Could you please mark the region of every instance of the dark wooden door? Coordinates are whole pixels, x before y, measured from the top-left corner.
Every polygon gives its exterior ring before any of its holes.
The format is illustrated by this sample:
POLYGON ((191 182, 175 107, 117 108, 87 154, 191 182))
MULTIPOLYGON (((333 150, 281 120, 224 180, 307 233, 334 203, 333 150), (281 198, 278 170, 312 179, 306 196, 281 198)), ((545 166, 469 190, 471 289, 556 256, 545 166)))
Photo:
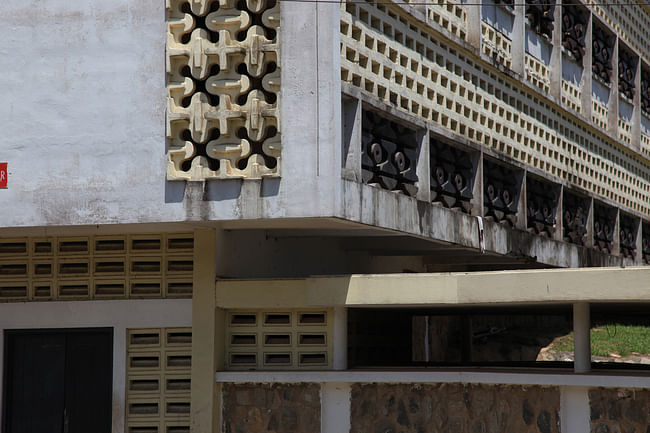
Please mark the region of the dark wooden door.
POLYGON ((8 331, 6 335, 6 355, 4 433, 110 433, 112 413, 112 329, 93 329, 87 330, 8 331))

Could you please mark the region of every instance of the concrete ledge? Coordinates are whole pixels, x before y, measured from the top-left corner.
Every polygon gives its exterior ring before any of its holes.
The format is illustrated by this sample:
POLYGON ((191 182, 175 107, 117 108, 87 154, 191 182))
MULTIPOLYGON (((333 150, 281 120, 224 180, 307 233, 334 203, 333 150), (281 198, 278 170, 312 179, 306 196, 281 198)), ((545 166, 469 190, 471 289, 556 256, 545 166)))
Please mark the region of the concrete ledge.
POLYGON ((216 373, 216 383, 271 383, 275 382, 286 383, 300 383, 304 382, 327 383, 335 382, 354 383, 470 383, 557 386, 600 387, 625 388, 650 388, 650 376, 614 375, 559 373, 527 373, 487 371, 483 372, 473 371, 361 371, 347 370, 348 371, 279 371, 275 372, 261 371, 234 372, 226 371, 216 373))
POLYGON ((646 267, 630 268, 595 268, 536 270, 433 274, 395 274, 353 275, 286 280, 219 280, 216 287, 217 307, 222 308, 291 308, 345 306, 350 307, 391 306, 413 306, 551 304, 581 302, 599 303, 614 302, 650 302, 650 268, 646 267))

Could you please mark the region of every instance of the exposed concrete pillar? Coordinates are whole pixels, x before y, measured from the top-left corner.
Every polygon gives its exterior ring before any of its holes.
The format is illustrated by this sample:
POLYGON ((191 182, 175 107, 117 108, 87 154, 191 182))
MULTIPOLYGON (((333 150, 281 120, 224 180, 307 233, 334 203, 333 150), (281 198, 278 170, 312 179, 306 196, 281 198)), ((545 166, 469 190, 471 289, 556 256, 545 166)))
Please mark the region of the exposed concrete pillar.
POLYGON ((520 183, 519 194, 519 198, 517 206, 517 219, 515 227, 521 230, 527 230, 527 184, 527 171, 523 170, 520 175, 521 180, 520 183))
POLYGON ((610 81, 610 97, 608 103, 608 132, 617 137, 618 135, 619 106, 618 73, 618 62, 619 40, 617 37, 614 44, 612 59, 611 58, 612 74, 610 81))
POLYGON ((549 68, 550 78, 550 95, 558 101, 561 101, 562 83, 562 11, 563 5, 557 3, 554 10, 554 29, 552 35, 552 50, 549 68))
POLYGON ((481 14, 482 8, 482 0, 477 2, 472 2, 472 4, 464 6, 467 16, 467 42, 471 45, 480 53, 481 51, 482 35, 481 31, 482 25, 482 18, 481 14))
POLYGON ((592 103, 592 76, 593 42, 592 26, 593 24, 592 14, 589 13, 585 37, 585 54, 582 60, 583 69, 580 89, 581 87, 581 107, 580 112, 587 120, 591 122, 591 117, 593 108, 592 103))
POLYGON ((362 148, 362 104, 359 99, 350 97, 345 97, 342 102, 342 117, 343 145, 342 156, 344 167, 343 165, 342 177, 358 182, 362 181, 362 158, 361 154, 362 148))
POLYGON ((558 189, 558 200, 556 214, 556 227, 553 239, 560 241, 562 241, 564 236, 563 231, 563 196, 564 186, 560 185, 558 189))
POLYGON ((223 368, 223 353, 224 343, 223 339, 224 311, 216 308, 215 285, 217 266, 217 237, 221 234, 212 229, 199 229, 194 231, 194 261, 193 284, 192 321, 192 357, 191 380, 191 433, 212 433, 221 431, 221 386, 217 385, 215 375, 217 370, 223 368))
POLYGON ((640 149, 641 143, 640 137, 641 131, 641 89, 642 59, 638 56, 634 84, 635 85, 633 103, 634 108, 632 122, 632 126, 631 130, 632 134, 632 144, 636 149, 640 149))
POLYGON ((636 233, 636 256, 634 260, 635 265, 641 266, 643 263, 643 245, 642 241, 643 219, 637 218, 638 223, 636 233))
POLYGON ((417 199, 422 201, 431 202, 430 179, 430 134, 429 130, 419 130, 417 136, 419 143, 419 156, 416 171, 418 178, 417 186, 418 185, 417 199))
POLYGON ((590 371, 591 365, 590 340, 590 307, 589 303, 583 302, 573 303, 573 317, 574 339, 574 371, 577 373, 585 373, 590 371))
POLYGON ((341 433, 350 431, 350 409, 351 404, 350 400, 351 390, 349 383, 342 383, 330 382, 321 384, 321 433, 341 433))
POLYGON ((525 43, 526 39, 525 20, 525 2, 515 2, 514 9, 514 19, 511 45, 512 65, 512 70, 518 74, 523 78, 525 75, 525 43))
POLYGON ((560 389, 560 406, 561 432, 580 433, 588 433, 591 431, 590 426, 590 409, 588 393, 588 388, 584 387, 576 387, 562 386, 560 389))
POLYGON ((334 370, 343 370, 347 369, 347 308, 343 306, 338 306, 334 308, 333 339, 333 359, 332 361, 334 370))
POLYGON ((484 201, 483 158, 483 153, 481 150, 473 159, 475 174, 476 172, 472 191, 473 197, 471 201, 472 207, 472 216, 484 216, 484 201))

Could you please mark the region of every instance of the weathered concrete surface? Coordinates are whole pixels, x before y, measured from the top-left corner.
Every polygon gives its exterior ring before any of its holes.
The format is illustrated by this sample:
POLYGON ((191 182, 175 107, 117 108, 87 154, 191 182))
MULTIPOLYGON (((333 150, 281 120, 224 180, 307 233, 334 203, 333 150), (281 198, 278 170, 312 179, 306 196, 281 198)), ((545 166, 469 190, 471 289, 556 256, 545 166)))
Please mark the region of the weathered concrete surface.
POLYGON ((297 4, 282 9, 282 40, 287 42, 281 62, 287 76, 282 85, 282 104, 283 168, 282 179, 248 182, 228 181, 188 183, 166 181, 166 144, 165 131, 166 83, 165 58, 166 16, 164 1, 49 0, 34 2, 5 0, 0 9, 0 54, 3 59, 3 134, 0 140, 0 161, 8 161, 9 189, 0 190, 1 207, 12 211, 0 213, 0 227, 25 227, 246 219, 332 215, 339 204, 340 146, 339 126, 340 75, 337 33, 339 4, 297 4))
POLYGON ((391 432, 414 433, 501 433, 506 432, 529 433, 559 433, 559 421, 560 395, 558 388, 533 386, 528 387, 491 385, 451 384, 423 385, 419 384, 356 384, 352 386, 351 405, 351 433, 382 433, 391 432))
POLYGON ((650 422, 650 391, 644 390, 594 388, 589 390, 589 399, 591 415, 591 433, 629 433, 633 432, 646 433, 650 422))
POLYGON ((319 433, 321 417, 320 384, 223 384, 223 428, 225 433, 319 433))

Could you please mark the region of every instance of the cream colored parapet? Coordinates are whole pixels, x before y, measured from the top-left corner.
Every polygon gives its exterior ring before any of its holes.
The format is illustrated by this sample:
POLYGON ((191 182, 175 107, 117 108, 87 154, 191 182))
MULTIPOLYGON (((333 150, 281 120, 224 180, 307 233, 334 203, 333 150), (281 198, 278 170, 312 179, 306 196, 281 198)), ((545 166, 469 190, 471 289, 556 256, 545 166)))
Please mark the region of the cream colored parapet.
POLYGON ((167 40, 168 103, 167 108, 168 163, 167 176, 169 180, 199 180, 225 178, 254 178, 279 176, 281 147, 279 113, 280 74, 279 55, 280 3, 274 0, 167 0, 168 25, 167 40))
POLYGON ((650 269, 646 267, 633 268, 592 268, 549 270, 529 270, 463 273, 354 275, 327 277, 315 277, 298 280, 220 280, 216 292, 217 305, 221 308, 235 309, 294 308, 323 308, 341 305, 352 307, 375 306, 408 306, 473 305, 527 303, 620 302, 650 302, 650 269))
MULTIPOLYGON (((592 123, 584 122, 516 80, 507 76, 482 59, 459 46, 450 38, 443 37, 431 27, 406 14, 398 14, 397 6, 385 4, 347 3, 341 6, 341 77, 345 87, 355 87, 367 97, 381 101, 414 118, 503 155, 567 184, 572 185, 616 203, 634 212, 650 216, 650 165, 647 159, 625 147, 628 137, 624 130, 618 144, 605 134, 606 120, 600 106, 594 107, 594 120, 603 128, 598 132, 592 123)), ((482 30, 490 42, 483 47, 507 63, 510 41, 483 22, 482 30)), ((581 90, 563 81, 562 101, 574 110, 580 107, 581 90)), ((548 73, 540 67, 537 87, 544 87, 548 73)), ((537 68, 529 60, 526 69, 537 68)))

